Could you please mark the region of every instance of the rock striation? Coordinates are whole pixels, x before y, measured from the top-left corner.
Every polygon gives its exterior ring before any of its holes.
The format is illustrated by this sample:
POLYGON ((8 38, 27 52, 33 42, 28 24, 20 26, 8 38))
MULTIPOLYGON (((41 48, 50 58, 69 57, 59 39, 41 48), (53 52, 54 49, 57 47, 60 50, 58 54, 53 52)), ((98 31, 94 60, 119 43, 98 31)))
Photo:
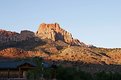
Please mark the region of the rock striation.
POLYGON ((50 39, 54 41, 56 41, 60 40, 72 45, 81 45, 82 44, 79 40, 75 39, 74 40, 71 34, 72 33, 67 32, 66 30, 62 29, 58 23, 52 24, 48 24, 42 23, 42 25, 41 23, 37 32, 36 31, 36 36, 40 37, 42 39, 50 39))
POLYGON ((14 58, 18 58, 31 57, 39 56, 44 57, 48 56, 48 55, 41 51, 42 52, 38 51, 26 51, 22 49, 18 48, 8 48, 0 51, 0 56, 3 57, 14 58))
MULTIPOLYGON (((82 62, 88 64, 103 64, 101 65, 106 64, 114 64, 114 61, 116 60, 112 60, 110 56, 105 54, 104 56, 104 54, 100 54, 100 53, 95 51, 90 48, 77 46, 70 46, 70 47, 63 49, 60 54, 52 55, 49 57, 48 56, 48 60, 59 61, 63 61, 78 62, 82 62)), ((120 60, 118 57, 117 60, 121 61, 121 57, 120 60)), ((118 62, 117 64, 119 64, 118 62)))
POLYGON ((25 30, 23 32, 22 30, 20 34, 15 32, 8 31, 0 29, 0 43, 4 43, 12 41, 16 41, 15 42, 27 40, 34 37, 35 36, 33 32, 25 30))
POLYGON ((95 46, 91 45, 86 45, 78 40, 79 39, 74 39, 70 33, 60 27, 60 25, 56 23, 54 24, 46 24, 44 23, 40 25, 39 28, 36 33, 26 30, 21 31, 20 33, 8 31, 0 29, 0 58, 7 57, 13 58, 26 57, 31 57, 36 56, 43 57, 43 56, 50 61, 62 61, 78 62, 80 63, 81 62, 88 64, 102 64, 100 65, 109 64, 115 64, 120 65, 121 63, 121 48, 111 49, 103 48, 99 48, 95 46), (82 45, 80 46, 72 46, 74 45, 82 45))

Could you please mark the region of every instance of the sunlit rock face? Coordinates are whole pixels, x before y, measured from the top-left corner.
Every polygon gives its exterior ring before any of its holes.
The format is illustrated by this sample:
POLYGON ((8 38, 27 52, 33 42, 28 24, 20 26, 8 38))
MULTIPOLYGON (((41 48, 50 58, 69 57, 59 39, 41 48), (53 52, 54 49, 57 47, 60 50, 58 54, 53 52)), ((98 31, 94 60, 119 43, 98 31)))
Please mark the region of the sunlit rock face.
POLYGON ((53 41, 57 41, 60 40, 69 44, 70 45, 85 45, 85 44, 81 42, 77 39, 74 39, 71 34, 71 33, 68 32, 60 27, 60 25, 56 23, 52 24, 48 24, 42 23, 39 27, 39 28, 36 33, 26 30, 21 31, 20 33, 3 30, 0 30, 0 43, 4 43, 12 41, 17 41, 15 42, 27 40, 32 38, 39 37, 41 39, 49 39, 53 41))
POLYGON ((76 39, 73 39, 72 35, 70 35, 72 34, 66 31, 67 30, 62 29, 58 23, 52 24, 48 24, 42 23, 42 25, 41 23, 37 32, 36 31, 36 36, 40 37, 42 39, 50 39, 54 41, 61 40, 67 43, 74 45, 74 44, 77 45, 81 45, 80 41, 76 39))
POLYGON ((3 30, 1 28, 0 33, 0 43, 3 43, 11 41, 21 41, 29 39, 35 37, 34 32, 28 31, 27 30, 21 31, 21 33, 20 34, 16 32, 14 32, 3 30))
POLYGON ((0 56, 2 57, 15 58, 19 58, 30 57, 39 56, 44 57, 48 56, 48 55, 41 51, 26 51, 22 49, 18 48, 6 48, 8 49, 0 50, 0 56))

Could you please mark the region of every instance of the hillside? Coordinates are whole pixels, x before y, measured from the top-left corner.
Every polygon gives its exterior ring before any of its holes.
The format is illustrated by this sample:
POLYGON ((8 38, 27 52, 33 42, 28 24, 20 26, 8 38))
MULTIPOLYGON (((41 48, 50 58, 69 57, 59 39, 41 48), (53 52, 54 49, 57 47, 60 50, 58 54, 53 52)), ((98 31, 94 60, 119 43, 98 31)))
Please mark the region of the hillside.
POLYGON ((36 56, 43 57, 43 55, 46 55, 46 59, 48 60, 55 61, 62 61, 79 62, 85 64, 100 64, 102 65, 109 64, 107 65, 112 64, 120 65, 121 63, 121 49, 119 48, 110 49, 104 48, 99 48, 87 45, 77 39, 72 38, 72 34, 61 28, 59 24, 55 23, 56 24, 46 24, 44 23, 40 25, 36 33, 33 33, 35 32, 25 30, 20 32, 20 33, 3 30, 0 30, 0 55, 2 58, 5 57, 17 58, 20 57, 29 57, 36 56))
POLYGON ((8 48, 0 51, 0 55, 1 57, 12 58, 20 58, 33 57, 39 56, 43 57, 47 57, 48 55, 41 51, 27 51, 17 48, 8 48))

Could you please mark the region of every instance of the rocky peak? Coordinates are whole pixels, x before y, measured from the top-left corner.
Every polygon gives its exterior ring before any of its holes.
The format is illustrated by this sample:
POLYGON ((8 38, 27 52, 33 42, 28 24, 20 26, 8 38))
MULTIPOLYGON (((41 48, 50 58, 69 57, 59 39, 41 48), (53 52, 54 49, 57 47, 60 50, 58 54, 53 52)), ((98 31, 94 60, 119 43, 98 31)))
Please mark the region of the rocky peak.
POLYGON ((35 37, 35 36, 34 32, 29 31, 25 30, 20 32, 22 33, 13 32, 0 29, 0 43, 4 43, 12 41, 21 41, 29 39, 35 37))
POLYGON ((9 37, 16 35, 18 33, 14 32, 8 31, 0 29, 0 36, 4 36, 9 37))
POLYGON ((48 24, 42 23, 42 25, 41 23, 37 32, 36 31, 36 36, 40 37, 42 39, 50 39, 54 41, 62 40, 63 41, 70 44, 74 45, 77 44, 75 45, 80 45, 81 44, 79 40, 75 39, 77 40, 73 39, 73 38, 71 34, 72 33, 67 32, 66 30, 62 29, 58 23, 52 24, 48 24))

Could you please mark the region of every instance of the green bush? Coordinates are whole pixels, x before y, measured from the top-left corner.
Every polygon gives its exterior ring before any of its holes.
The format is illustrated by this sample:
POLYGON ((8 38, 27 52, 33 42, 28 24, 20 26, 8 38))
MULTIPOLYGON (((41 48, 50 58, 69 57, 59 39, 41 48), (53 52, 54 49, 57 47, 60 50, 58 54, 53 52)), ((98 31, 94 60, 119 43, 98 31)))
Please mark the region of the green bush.
POLYGON ((76 70, 76 68, 65 68, 61 67, 57 69, 57 79, 60 80, 92 80, 92 76, 91 75, 80 70, 76 70))
POLYGON ((35 62, 37 66, 35 66, 37 67, 33 69, 28 71, 27 74, 27 79, 30 80, 37 80, 42 76, 43 72, 42 68, 43 70, 42 62, 42 58, 37 57, 33 57, 35 58, 32 58, 33 62, 35 62))
POLYGON ((107 72, 99 72, 101 73, 96 73, 94 80, 121 80, 121 74, 119 73, 115 73, 109 72, 105 73, 107 72))
POLYGON ((28 71, 27 75, 28 79, 29 80, 38 80, 42 75, 42 73, 44 78, 50 80, 48 79, 56 78, 58 80, 121 80, 121 75, 120 73, 104 72, 99 72, 92 75, 92 74, 82 71, 79 69, 74 68, 70 67, 66 67, 58 66, 58 67, 54 69, 55 68, 44 68, 42 65, 42 59, 40 58, 33 58, 33 60, 37 65, 37 67, 35 69, 28 71))

